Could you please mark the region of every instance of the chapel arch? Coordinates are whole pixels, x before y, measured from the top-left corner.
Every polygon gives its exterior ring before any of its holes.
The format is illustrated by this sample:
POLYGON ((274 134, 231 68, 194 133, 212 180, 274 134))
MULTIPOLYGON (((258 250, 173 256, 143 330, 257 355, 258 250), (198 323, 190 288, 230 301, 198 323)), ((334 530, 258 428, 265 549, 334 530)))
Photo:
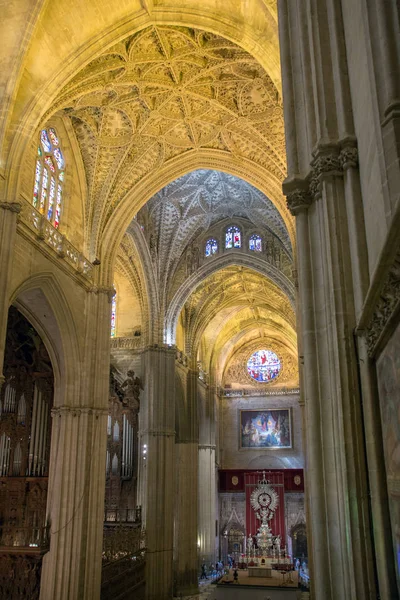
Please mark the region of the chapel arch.
POLYGON ((0 497, 0 559, 12 577, 3 577, 1 589, 2 598, 15 597, 17 583, 28 597, 36 597, 41 584, 42 557, 49 550, 50 532, 47 504, 49 485, 48 481, 52 463, 51 445, 52 431, 52 412, 54 404, 54 374, 55 355, 51 358, 42 337, 33 323, 32 314, 25 316, 19 304, 19 309, 14 306, 9 306, 4 361, 2 369, 4 379, 0 392, 0 474, 2 481, 0 497))
POLYGON ((79 363, 79 354, 75 322, 63 291, 53 274, 43 273, 30 278, 21 283, 14 291, 11 297, 11 301, 32 324, 41 336, 52 361, 55 379, 55 406, 61 406, 66 403, 67 396, 72 392, 75 402, 79 404, 79 392, 77 388, 78 375, 77 370, 79 363))

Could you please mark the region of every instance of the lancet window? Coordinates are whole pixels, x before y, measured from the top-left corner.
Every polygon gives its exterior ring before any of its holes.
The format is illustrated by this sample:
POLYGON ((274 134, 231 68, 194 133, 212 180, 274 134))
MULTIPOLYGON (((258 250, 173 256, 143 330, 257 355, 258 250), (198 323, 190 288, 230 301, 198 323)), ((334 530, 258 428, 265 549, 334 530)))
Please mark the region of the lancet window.
POLYGON ((240 248, 241 246, 241 233, 239 228, 235 226, 231 226, 226 230, 225 239, 225 247, 226 249, 235 248, 240 248))
POLYGON ((117 300, 117 294, 115 290, 115 292, 112 300, 111 315, 111 337, 116 337, 116 320, 117 300))
POLYGON ((65 172, 65 161, 60 146, 60 142, 55 129, 50 127, 46 129, 41 130, 39 143, 37 151, 33 197, 33 205, 41 214, 45 215, 48 220, 55 228, 59 227, 60 220, 63 202, 63 188, 65 172))
POLYGON ((213 238, 207 240, 205 247, 205 256, 207 257, 216 254, 218 251, 218 242, 213 238))
POLYGON ((258 235, 255 234, 250 237, 249 242, 249 250, 259 252, 263 251, 262 250, 262 238, 258 235))

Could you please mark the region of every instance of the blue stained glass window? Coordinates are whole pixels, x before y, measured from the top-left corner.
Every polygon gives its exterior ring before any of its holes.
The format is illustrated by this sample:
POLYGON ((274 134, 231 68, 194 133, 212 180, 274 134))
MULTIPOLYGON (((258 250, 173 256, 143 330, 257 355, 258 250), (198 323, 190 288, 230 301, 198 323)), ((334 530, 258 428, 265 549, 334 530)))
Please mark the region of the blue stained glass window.
POLYGON ((225 236, 225 246, 227 249, 232 248, 240 248, 241 246, 241 233, 239 228, 235 226, 232 226, 227 229, 225 236))
POLYGON ((267 383, 277 378, 281 370, 281 362, 276 353, 271 350, 262 349, 255 352, 247 361, 247 369, 251 378, 260 383, 267 383))
POLYGON ((262 239, 260 236, 256 235, 252 235, 249 240, 249 250, 254 251, 261 252, 262 250, 262 239))
POLYGON ((50 152, 51 150, 51 144, 46 130, 42 130, 40 135, 40 139, 44 152, 50 152))
POLYGON ((37 154, 32 202, 34 206, 42 213, 55 228, 59 228, 60 217, 62 210, 63 187, 65 162, 62 152, 60 148, 60 143, 54 128, 42 129, 40 135, 40 143, 37 154))
POLYGON ((60 149, 59 148, 55 148, 53 151, 54 157, 57 163, 57 165, 60 170, 63 169, 64 165, 64 161, 62 153, 60 149))
POLYGON ((207 240, 205 248, 205 256, 207 257, 216 254, 218 250, 218 244, 216 240, 212 238, 208 240, 207 240))

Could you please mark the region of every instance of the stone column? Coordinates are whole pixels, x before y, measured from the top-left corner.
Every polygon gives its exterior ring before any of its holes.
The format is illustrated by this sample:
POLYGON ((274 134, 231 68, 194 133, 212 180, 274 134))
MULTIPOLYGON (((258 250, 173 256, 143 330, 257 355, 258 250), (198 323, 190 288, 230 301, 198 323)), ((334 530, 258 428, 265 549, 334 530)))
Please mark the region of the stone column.
MULTIPOLYGON (((363 399, 362 411, 368 471, 369 494, 371 506, 376 566, 379 585, 379 592, 382 599, 388 600, 396 596, 397 592, 391 537, 391 529, 388 496, 386 483, 381 424, 375 365, 368 355, 367 342, 364 335, 359 335, 356 340, 358 352, 358 360, 363 399)), ((354 145, 345 144, 340 155, 343 170, 349 220, 350 257, 354 290, 355 314, 359 317, 362 313, 369 286, 368 264, 365 258, 367 250, 358 167, 358 152, 354 145)))
POLYGON ((311 301, 312 297, 312 279, 310 246, 308 242, 308 217, 307 212, 310 202, 307 190, 299 187, 290 195, 291 210, 296 216, 296 229, 297 239, 303 241, 298 246, 298 274, 301 281, 299 287, 298 308, 301 313, 299 318, 302 328, 301 333, 302 340, 301 344, 304 364, 304 375, 301 382, 304 386, 302 393, 304 400, 305 434, 305 445, 304 449, 307 463, 306 484, 305 493, 307 497, 307 505, 312 516, 308 524, 308 530, 312 533, 309 546, 314 572, 312 583, 313 598, 331 598, 329 578, 320 574, 329 572, 329 561, 326 513, 326 504, 323 475, 322 452, 322 442, 320 434, 320 422, 321 418, 318 397, 318 383, 316 370, 312 370, 307 374, 306 364, 317 364, 317 357, 314 338, 315 324, 311 301))
POLYGON ((143 512, 143 521, 146 532, 147 555, 146 560, 146 599, 151 600, 171 600, 173 593, 173 552, 174 530, 175 468, 175 347, 161 346, 149 346, 143 353, 143 374, 144 390, 140 416, 139 442, 141 489, 143 512))
POLYGON ((311 516, 313 584, 313 597, 333 598, 336 593, 343 598, 373 598, 374 583, 369 522, 369 515, 361 407, 358 388, 357 365, 352 336, 355 325, 354 303, 350 265, 346 261, 349 251, 344 186, 339 158, 340 148, 330 144, 316 149, 309 182, 302 184, 286 181, 285 188, 288 193, 288 204, 297 218, 298 262, 303 353, 306 418, 307 492, 311 516), (297 190, 290 192, 293 185, 297 185, 297 190))
POLYGON ((313 598, 328 600, 339 597, 344 600, 376 598, 362 410, 353 332, 356 325, 356 293, 354 287, 361 279, 361 275, 354 283, 350 258, 349 193, 344 183, 343 165, 340 155, 348 143, 355 143, 354 127, 341 3, 334 0, 278 0, 286 136, 288 160, 288 177, 283 186, 290 210, 296 217, 299 290, 300 332, 304 364, 302 383, 304 391, 306 430, 307 494, 309 505, 313 578, 313 598))
POLYGON ((48 518, 50 525, 50 552, 44 556, 40 595, 41 600, 92 600, 100 596, 102 556, 105 482, 105 459, 106 455, 109 375, 110 313, 111 290, 97 287, 87 294, 86 307, 86 330, 82 332, 85 337, 83 361, 75 366, 75 375, 78 381, 67 381, 63 406, 57 405, 57 396, 54 403, 49 475, 48 518))
POLYGON ((186 375, 186 390, 185 405, 181 407, 176 407, 179 412, 179 429, 176 436, 177 492, 175 514, 175 570, 176 590, 177 594, 190 595, 198 593, 198 558, 197 554, 198 518, 198 432, 197 384, 198 376, 197 370, 189 369, 186 375))
POLYGON ((21 209, 21 205, 16 202, 0 202, 0 363, 1 367, 0 378, 0 388, 4 380, 2 371, 4 360, 5 341, 6 335, 9 305, 10 305, 10 292, 9 288, 14 250, 14 246, 17 224, 17 216, 21 209))
POLYGON ((214 388, 205 385, 200 382, 199 387, 199 490, 198 500, 199 520, 198 530, 199 560, 208 564, 216 562, 215 550, 216 522, 216 428, 214 388))

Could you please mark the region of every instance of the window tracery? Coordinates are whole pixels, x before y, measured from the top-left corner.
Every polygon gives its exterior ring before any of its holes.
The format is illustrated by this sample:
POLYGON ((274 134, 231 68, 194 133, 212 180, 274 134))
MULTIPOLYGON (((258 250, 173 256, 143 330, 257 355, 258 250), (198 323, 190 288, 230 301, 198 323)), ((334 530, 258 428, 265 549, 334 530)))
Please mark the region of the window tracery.
POLYGON ((35 173, 33 196, 33 206, 40 211, 55 228, 59 227, 63 198, 63 186, 65 171, 65 161, 60 147, 60 143, 54 128, 51 127, 41 130, 39 144, 37 150, 37 155, 35 173))
POLYGON ((240 248, 241 246, 241 232, 239 228, 235 226, 231 226, 226 230, 225 239, 225 247, 226 249, 235 248, 240 248))
POLYGON ((207 240, 205 247, 205 256, 208 257, 217 253, 218 251, 218 242, 213 238, 211 238, 207 240))
POLYGON ((254 352, 247 362, 247 370, 251 378, 258 382, 267 383, 278 377, 281 370, 281 362, 276 353, 271 350, 265 349, 254 352))
POLYGON ((249 250, 252 251, 261 252, 262 250, 262 240, 261 236, 255 234, 250 237, 249 242, 249 250))

